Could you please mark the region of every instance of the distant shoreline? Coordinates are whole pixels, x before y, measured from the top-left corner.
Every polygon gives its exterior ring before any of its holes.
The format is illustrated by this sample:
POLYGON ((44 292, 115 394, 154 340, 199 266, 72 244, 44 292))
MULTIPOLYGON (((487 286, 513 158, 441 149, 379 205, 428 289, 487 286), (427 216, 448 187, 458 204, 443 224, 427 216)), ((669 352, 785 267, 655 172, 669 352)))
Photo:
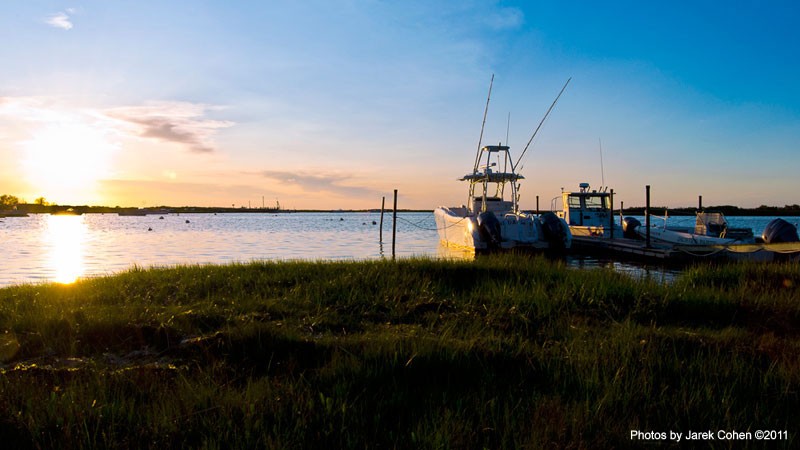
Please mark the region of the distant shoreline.
MULTIPOLYGON (((0 210, 0 214, 11 212, 31 214, 49 214, 71 210, 79 214, 95 214, 148 215, 168 214, 231 213, 275 214, 292 213, 361 213, 380 212, 380 209, 289 209, 267 208, 201 207, 195 206, 173 207, 163 206, 146 208, 73 205, 53 205, 19 204, 13 210, 7 207, 0 210)), ((719 211, 728 216, 759 216, 763 217, 776 216, 800 216, 800 207, 793 205, 783 207, 763 206, 755 208, 742 208, 729 205, 705 207, 705 211, 719 211)), ((650 207, 651 214, 661 216, 666 214, 670 216, 694 216, 698 209, 691 207, 670 208, 662 206, 650 207)), ((646 209, 642 206, 624 208, 623 215, 643 216, 646 209)), ((398 209, 398 212, 409 213, 432 213, 432 209, 398 209)), ((388 208, 383 211, 388 214, 392 209, 388 208)), ((614 214, 619 215, 619 209, 615 209, 614 214)), ((540 212, 546 212, 543 208, 540 212)))
MULTIPOLYGON (((163 206, 150 208, 117 207, 75 205, 49 205, 45 206, 32 204, 20 204, 14 209, 0 209, 0 214, 11 212, 31 214, 51 214, 69 210, 77 214, 110 214, 133 215, 154 215, 175 213, 180 214, 219 213, 243 213, 266 214, 301 213, 359 213, 380 212, 380 209, 333 209, 329 210, 311 209, 247 208, 215 207, 199 207, 195 206, 177 207, 167 207, 163 206)), ((433 210, 398 209, 397 212, 424 212, 431 213, 433 210)), ((385 209, 384 213, 390 213, 392 209, 385 209)))

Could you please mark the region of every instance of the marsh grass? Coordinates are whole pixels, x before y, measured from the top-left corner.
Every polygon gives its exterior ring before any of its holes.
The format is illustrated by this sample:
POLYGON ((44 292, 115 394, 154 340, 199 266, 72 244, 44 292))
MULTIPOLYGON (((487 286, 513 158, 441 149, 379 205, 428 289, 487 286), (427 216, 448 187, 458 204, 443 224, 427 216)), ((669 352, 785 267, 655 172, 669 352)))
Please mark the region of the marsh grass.
MULTIPOLYGON (((354 262, 277 262, 132 270, 115 276, 89 279, 70 285, 31 285, 0 289, 0 434, 5 444, 20 448, 167 448, 636 448, 643 443, 630 440, 630 430, 788 430, 790 440, 776 443, 791 448, 800 418, 798 395, 800 380, 800 268, 797 264, 700 266, 689 269, 670 286, 631 278, 608 270, 577 271, 538 256, 504 255, 470 262, 421 260, 354 262)), ((761 445, 754 442, 717 442, 722 446, 761 445)))

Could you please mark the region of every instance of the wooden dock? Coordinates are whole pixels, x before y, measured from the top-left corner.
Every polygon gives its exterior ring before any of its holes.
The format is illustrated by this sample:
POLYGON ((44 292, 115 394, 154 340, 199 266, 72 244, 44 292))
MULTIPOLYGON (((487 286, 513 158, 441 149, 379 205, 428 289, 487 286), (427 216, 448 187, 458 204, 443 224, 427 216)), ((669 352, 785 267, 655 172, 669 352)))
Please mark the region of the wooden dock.
POLYGON ((602 238, 583 236, 573 236, 572 245, 572 250, 579 252, 601 253, 607 256, 617 255, 618 256, 662 260, 673 260, 677 258, 678 254, 672 247, 660 245, 652 245, 648 247, 645 241, 641 240, 624 238, 602 238))
POLYGON ((711 259, 747 260, 758 261, 800 261, 800 242, 784 243, 765 243, 697 246, 693 245, 671 245, 653 242, 648 247, 644 240, 623 238, 603 238, 580 236, 573 236, 572 249, 578 252, 600 253, 606 256, 613 256, 663 261, 668 262, 684 262, 696 260, 711 259))

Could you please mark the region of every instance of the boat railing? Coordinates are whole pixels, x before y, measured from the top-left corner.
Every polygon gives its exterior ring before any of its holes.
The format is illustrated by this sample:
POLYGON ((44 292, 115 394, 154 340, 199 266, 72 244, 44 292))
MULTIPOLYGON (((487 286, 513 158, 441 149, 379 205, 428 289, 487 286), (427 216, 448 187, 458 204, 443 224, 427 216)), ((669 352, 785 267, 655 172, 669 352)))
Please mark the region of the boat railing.
POLYGON ((562 207, 557 209, 557 205, 559 200, 562 200, 562 196, 558 196, 551 199, 551 203, 550 210, 553 212, 559 211, 563 211, 564 210, 563 205, 563 200, 562 202, 562 207))
MULTIPOLYGON (((669 218, 667 210, 665 210, 665 212, 663 216, 659 216, 654 214, 649 214, 652 220, 653 219, 657 219, 663 221, 663 226, 661 226, 665 231, 667 228, 667 222, 669 218)), ((651 227, 656 228, 660 227, 658 225, 652 224, 651 227)))

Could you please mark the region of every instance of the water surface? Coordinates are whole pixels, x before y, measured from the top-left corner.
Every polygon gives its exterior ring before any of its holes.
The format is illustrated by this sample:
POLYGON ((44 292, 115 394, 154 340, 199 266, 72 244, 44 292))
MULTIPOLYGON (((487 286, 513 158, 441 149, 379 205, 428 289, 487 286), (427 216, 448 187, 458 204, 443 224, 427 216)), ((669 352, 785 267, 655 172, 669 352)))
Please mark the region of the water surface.
MULTIPOLYGON (((79 216, 56 216, 45 214, 34 214, 28 217, 0 219, 0 286, 49 281, 68 283, 82 277, 111 274, 125 270, 135 265, 143 267, 196 263, 223 263, 262 260, 364 260, 392 257, 391 214, 384 215, 383 242, 379 238, 380 212, 350 213, 328 213, 305 213, 173 214, 138 216, 120 216, 113 214, 87 214, 79 216)), ((415 256, 462 258, 468 256, 440 245, 432 213, 398 213, 395 255, 400 258, 415 256)), ((593 257, 569 256, 566 263, 577 268, 609 267, 626 273, 670 281, 679 271, 655 265, 646 265, 593 257)), ((752 227, 758 235, 772 218, 768 217, 729 218, 732 227, 752 227)), ((670 225, 693 225, 693 217, 670 217, 670 225)))

